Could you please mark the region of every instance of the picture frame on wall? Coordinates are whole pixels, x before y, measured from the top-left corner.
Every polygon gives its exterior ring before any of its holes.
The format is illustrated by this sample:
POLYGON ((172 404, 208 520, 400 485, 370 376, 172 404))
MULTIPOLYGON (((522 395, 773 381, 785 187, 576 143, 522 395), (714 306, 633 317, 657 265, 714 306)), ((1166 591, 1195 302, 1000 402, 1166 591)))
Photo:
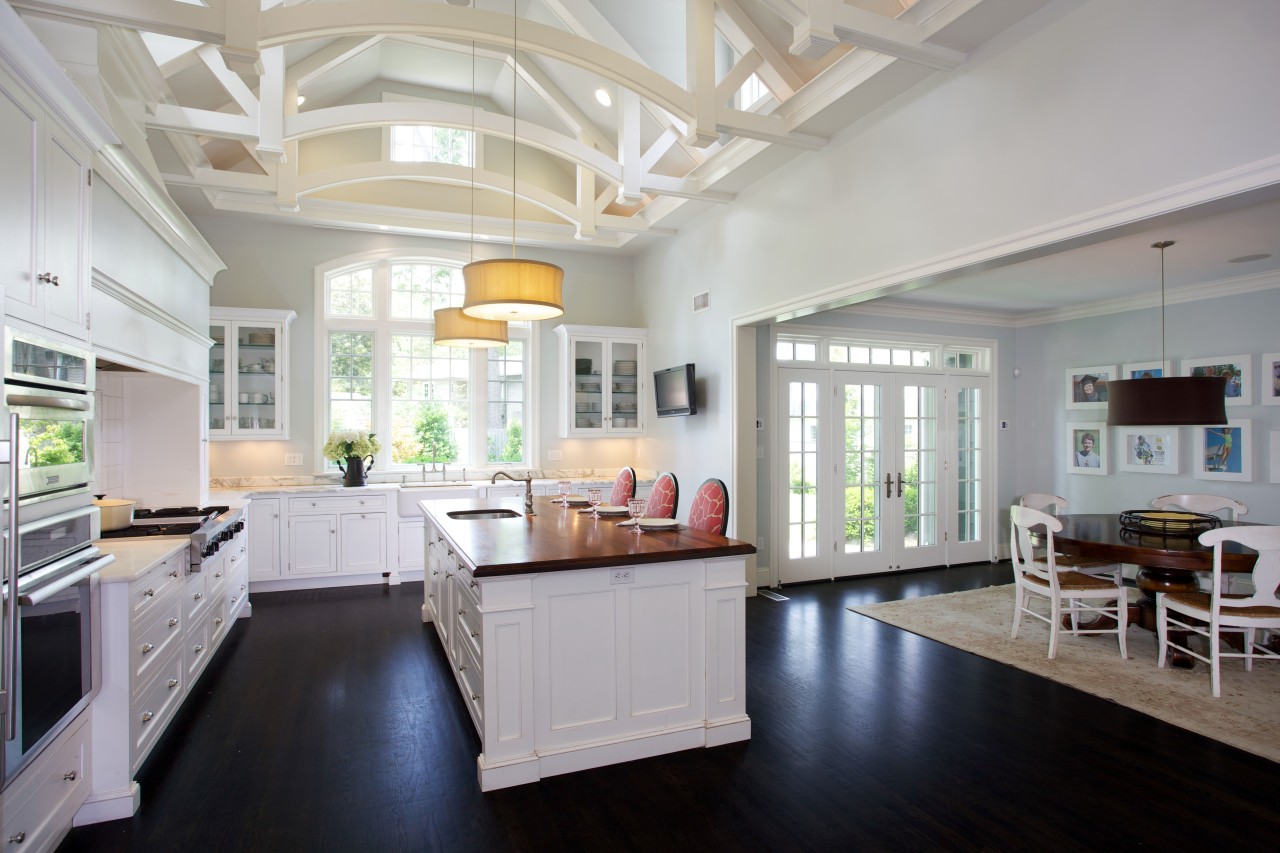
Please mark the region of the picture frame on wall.
POLYGON ((1180 474, 1179 431, 1176 427, 1125 427, 1117 429, 1116 436, 1118 459, 1117 470, 1129 472, 1159 474, 1180 474))
POLYGON ((1253 476, 1252 459, 1252 423, 1250 419, 1229 419, 1226 427, 1196 427, 1197 439, 1193 460, 1195 479, 1243 482, 1252 482, 1253 476))
POLYGON ((1092 475, 1105 475, 1109 473, 1108 458, 1109 450, 1107 428, 1104 422, 1082 422, 1068 424, 1067 469, 1069 473, 1092 475))
POLYGON ((1120 374, 1120 379, 1155 378, 1161 378, 1174 375, 1173 370, 1173 362, 1169 360, 1162 361, 1152 361, 1132 363, 1127 363, 1122 366, 1120 374))
POLYGON ((1227 376, 1227 383, 1224 393, 1226 406, 1243 406, 1251 404, 1253 384, 1250 355, 1236 355, 1184 360, 1182 366, 1183 376, 1227 376))
POLYGON ((1262 365, 1261 374, 1262 380, 1260 402, 1267 405, 1280 405, 1280 353, 1270 353, 1262 355, 1262 365))
POLYGON ((1094 367, 1070 368, 1066 370, 1066 392, 1065 403, 1067 409, 1107 409, 1107 384, 1119 375, 1115 364, 1094 367))

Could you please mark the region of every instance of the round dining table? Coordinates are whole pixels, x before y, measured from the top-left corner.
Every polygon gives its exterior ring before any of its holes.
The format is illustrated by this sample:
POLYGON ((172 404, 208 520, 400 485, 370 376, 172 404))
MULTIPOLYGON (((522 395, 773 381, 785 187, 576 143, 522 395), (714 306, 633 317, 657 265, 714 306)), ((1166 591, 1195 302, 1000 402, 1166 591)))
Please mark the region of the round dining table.
MULTIPOLYGON (((1151 631, 1156 631, 1155 597, 1158 592, 1191 592, 1200 589, 1198 575, 1213 572, 1213 548, 1199 543, 1198 533, 1171 535, 1131 531, 1122 528, 1119 514, 1064 514, 1057 517, 1064 529, 1054 535, 1054 548, 1059 553, 1138 565, 1136 584, 1143 596, 1130 608, 1129 621, 1151 631)), ((1236 543, 1226 542, 1223 548, 1223 572, 1250 575, 1257 556, 1255 552, 1236 543)), ((1194 662, 1190 657, 1174 653, 1171 662, 1177 666, 1189 666, 1194 662)), ((1222 520, 1221 527, 1257 526, 1250 523, 1222 520)))

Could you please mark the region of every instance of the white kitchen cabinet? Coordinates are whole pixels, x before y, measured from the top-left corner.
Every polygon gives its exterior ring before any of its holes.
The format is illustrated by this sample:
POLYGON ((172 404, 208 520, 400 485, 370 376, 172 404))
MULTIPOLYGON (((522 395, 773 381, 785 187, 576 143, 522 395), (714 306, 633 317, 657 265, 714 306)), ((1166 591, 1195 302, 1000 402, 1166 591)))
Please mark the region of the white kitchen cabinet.
POLYGON ((424 548, 425 544, 423 519, 398 521, 397 528, 398 564, 401 570, 424 568, 424 548))
POLYGON ((383 512, 344 513, 340 516, 339 557, 339 570, 343 572, 381 572, 387 569, 387 514, 383 512))
POLYGON ((281 536, 281 502, 279 498, 253 498, 247 510, 248 522, 248 579, 253 580, 266 580, 278 578, 281 574, 280 546, 281 536))
POLYGON ((607 437, 644 435, 648 407, 645 350, 647 330, 638 328, 572 325, 561 325, 554 328, 560 340, 560 437, 607 437))
POLYGON ((88 339, 87 313, 90 275, 91 151, 88 145, 61 127, 40 105, 0 68, 0 147, 6 152, 0 166, 0 260, 0 274, 3 278, 6 314, 73 338, 88 339))
POLYGON ((293 576, 336 573, 338 569, 337 514, 293 515, 288 521, 290 559, 287 573, 293 576))
POLYGON ((9 850, 54 850, 70 828, 74 815, 89 793, 91 766, 89 711, 79 715, 4 792, 0 816, 0 836, 5 839, 9 850))
POLYGON ((265 310, 210 307, 210 335, 213 341, 209 354, 209 414, 207 420, 211 440, 285 439, 289 438, 288 417, 288 383, 287 379, 289 326, 297 314, 290 310, 265 310))

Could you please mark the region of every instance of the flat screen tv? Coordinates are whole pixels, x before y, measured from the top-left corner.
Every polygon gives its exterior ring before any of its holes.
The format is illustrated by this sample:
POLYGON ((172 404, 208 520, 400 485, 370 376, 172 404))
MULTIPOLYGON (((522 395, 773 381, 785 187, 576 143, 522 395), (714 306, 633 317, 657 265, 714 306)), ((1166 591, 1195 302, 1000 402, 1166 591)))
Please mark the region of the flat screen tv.
POLYGON ((692 415, 697 413, 694 364, 690 363, 653 372, 657 417, 663 417, 692 415))

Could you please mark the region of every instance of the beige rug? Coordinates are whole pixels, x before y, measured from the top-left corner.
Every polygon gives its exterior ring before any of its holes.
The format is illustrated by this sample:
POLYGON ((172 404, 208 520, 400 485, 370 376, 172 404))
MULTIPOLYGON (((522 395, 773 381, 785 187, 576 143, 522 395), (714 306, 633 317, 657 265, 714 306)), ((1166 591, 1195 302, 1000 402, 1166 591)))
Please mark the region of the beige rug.
POLYGON ((1024 617, 1017 641, 1010 638, 1014 594, 1012 584, 983 589, 848 608, 854 611, 917 634, 1111 700, 1164 721, 1280 762, 1280 662, 1255 662, 1253 672, 1244 672, 1243 661, 1224 661, 1221 675, 1222 697, 1212 698, 1208 666, 1198 662, 1193 670, 1157 669, 1155 634, 1134 626, 1127 631, 1128 661, 1120 658, 1114 635, 1072 636, 1062 632, 1056 660, 1048 661, 1048 625, 1024 617))

